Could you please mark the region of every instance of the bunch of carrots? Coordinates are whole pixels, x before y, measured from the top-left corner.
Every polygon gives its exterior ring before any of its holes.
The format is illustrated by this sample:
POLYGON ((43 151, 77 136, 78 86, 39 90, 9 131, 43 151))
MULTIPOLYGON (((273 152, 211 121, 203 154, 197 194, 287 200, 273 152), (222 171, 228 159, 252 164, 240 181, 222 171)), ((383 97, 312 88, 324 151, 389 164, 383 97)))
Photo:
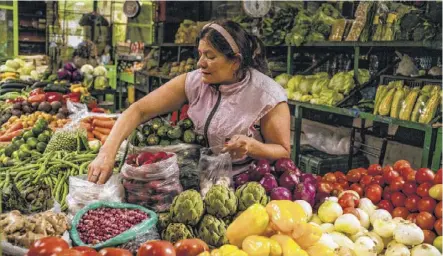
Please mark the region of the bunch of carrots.
POLYGON ((18 121, 12 125, 6 130, 0 131, 0 142, 7 142, 11 141, 14 137, 19 136, 24 130, 24 128, 22 122, 18 121))
POLYGON ((107 117, 94 116, 92 117, 88 117, 81 120, 80 125, 82 127, 86 129, 87 130, 88 138, 89 141, 97 139, 101 141, 102 145, 106 140, 107 138, 111 131, 111 130, 115 123, 115 120, 107 117))

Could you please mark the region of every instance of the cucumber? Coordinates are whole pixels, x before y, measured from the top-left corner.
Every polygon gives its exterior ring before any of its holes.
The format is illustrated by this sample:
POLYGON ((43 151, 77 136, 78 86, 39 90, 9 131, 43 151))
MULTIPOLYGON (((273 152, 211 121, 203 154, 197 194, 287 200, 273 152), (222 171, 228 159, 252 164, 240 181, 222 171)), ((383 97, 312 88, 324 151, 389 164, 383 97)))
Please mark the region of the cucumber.
POLYGON ((27 87, 28 85, 20 83, 7 83, 3 84, 0 88, 5 89, 23 89, 27 87))

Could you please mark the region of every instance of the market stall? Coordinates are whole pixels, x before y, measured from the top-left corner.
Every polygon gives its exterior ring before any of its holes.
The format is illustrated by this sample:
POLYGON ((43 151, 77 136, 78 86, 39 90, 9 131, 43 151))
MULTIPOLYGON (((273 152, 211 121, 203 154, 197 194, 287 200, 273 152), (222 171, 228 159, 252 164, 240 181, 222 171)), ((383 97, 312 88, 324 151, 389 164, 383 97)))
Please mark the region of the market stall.
MULTIPOLYGON (((78 2, 61 1, 57 3, 44 3, 48 12, 35 14, 37 30, 47 18, 46 56, 39 50, 38 55, 18 55, 17 49, 28 49, 31 42, 11 47, 10 41, 17 40, 16 31, 9 31, 2 47, 9 49, 0 64, 0 256, 90 255, 269 256, 315 255, 334 256, 427 256, 442 255, 442 195, 441 124, 442 120, 441 3, 431 2, 259 2, 255 7, 246 1, 216 2, 164 2, 128 1, 78 2), (230 18, 263 41, 268 59, 269 75, 286 94, 291 115, 291 142, 288 157, 273 159, 252 159, 242 171, 238 171, 238 161, 230 153, 209 147, 208 125, 192 119, 189 101, 176 111, 142 121, 120 145, 108 178, 101 184, 90 181, 93 174, 88 169, 112 139, 124 111, 137 100, 176 77, 199 69, 195 43, 199 33, 210 20, 221 17, 230 18), (75 33, 76 40, 64 33, 75 33)), ((0 5, 0 30, 2 10, 24 16, 33 8, 21 12, 16 0, 10 5, 0 5)), ((20 31, 29 31, 22 23, 20 31)))

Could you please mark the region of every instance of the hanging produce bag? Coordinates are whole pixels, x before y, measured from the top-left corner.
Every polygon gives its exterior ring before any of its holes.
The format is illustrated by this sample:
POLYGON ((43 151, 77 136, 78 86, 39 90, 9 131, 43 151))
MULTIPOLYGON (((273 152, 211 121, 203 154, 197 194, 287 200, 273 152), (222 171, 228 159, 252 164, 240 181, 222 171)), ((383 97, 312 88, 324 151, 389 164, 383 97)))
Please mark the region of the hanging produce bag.
POLYGON ((136 204, 151 208, 158 212, 167 211, 175 196, 179 194, 183 190, 179 179, 179 169, 177 163, 177 155, 173 153, 167 153, 163 151, 157 152, 150 152, 144 151, 137 154, 131 154, 127 156, 125 163, 122 168, 121 172, 123 179, 123 185, 125 189, 127 202, 136 204))
MULTIPOLYGON (((205 197, 206 194, 213 185, 223 185, 229 188, 232 183, 231 181, 232 165, 232 160, 230 155, 227 151, 227 153, 214 154, 213 148, 203 148, 201 150, 200 159, 198 167, 198 171, 200 175, 200 191, 202 196, 205 197)), ((220 150, 216 150, 217 152, 220 150)))
POLYGON ((155 227, 158 219, 156 213, 143 207, 138 205, 122 203, 112 202, 95 202, 85 207, 76 214, 72 222, 72 227, 70 231, 70 235, 72 240, 75 245, 80 246, 88 246, 95 249, 99 249, 107 247, 111 247, 123 244, 145 234, 150 232, 151 229, 155 227), (148 218, 143 221, 120 234, 105 241, 98 243, 94 245, 85 244, 80 238, 79 230, 77 228, 83 217, 88 211, 97 209, 103 207, 107 208, 122 209, 137 209, 147 214, 148 218))

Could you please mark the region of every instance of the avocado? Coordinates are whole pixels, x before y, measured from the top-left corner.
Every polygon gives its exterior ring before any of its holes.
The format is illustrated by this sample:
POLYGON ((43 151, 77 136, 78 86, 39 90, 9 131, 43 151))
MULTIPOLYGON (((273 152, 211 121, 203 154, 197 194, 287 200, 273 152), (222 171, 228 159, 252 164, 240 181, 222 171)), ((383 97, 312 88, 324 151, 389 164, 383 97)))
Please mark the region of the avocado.
POLYGON ((147 140, 147 144, 151 146, 156 145, 158 145, 160 141, 160 138, 157 136, 153 134, 152 134, 148 136, 147 140))
POLYGON ((186 143, 194 143, 196 138, 196 137, 195 133, 191 130, 186 130, 184 133, 183 137, 183 141, 186 143))
POLYGON ((171 129, 167 132, 167 136, 171 139, 177 139, 181 138, 182 134, 182 131, 180 127, 175 127, 171 129))
POLYGON ((160 127, 159 128, 157 131, 157 135, 163 138, 163 137, 167 137, 167 135, 168 131, 172 128, 171 127, 167 125, 164 125, 160 127))
POLYGON ((171 144, 169 140, 162 139, 159 144, 161 146, 169 146, 171 144))

